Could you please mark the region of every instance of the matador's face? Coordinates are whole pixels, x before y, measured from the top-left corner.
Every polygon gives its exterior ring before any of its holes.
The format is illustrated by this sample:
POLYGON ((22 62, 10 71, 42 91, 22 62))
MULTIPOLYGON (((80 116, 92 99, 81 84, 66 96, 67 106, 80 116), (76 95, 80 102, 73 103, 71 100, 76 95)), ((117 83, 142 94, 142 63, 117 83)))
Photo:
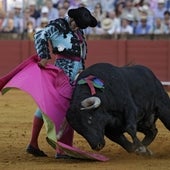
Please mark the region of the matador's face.
POLYGON ((75 31, 80 28, 76 25, 76 24, 75 20, 73 18, 69 18, 69 22, 68 22, 70 27, 72 31, 75 31))

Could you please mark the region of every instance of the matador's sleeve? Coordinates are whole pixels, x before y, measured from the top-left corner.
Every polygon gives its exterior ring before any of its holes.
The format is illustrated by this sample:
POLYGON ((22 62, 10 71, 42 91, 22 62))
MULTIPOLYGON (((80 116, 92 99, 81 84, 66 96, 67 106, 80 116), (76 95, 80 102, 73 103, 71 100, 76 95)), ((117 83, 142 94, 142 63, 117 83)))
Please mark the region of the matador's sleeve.
POLYGON ((57 28, 53 25, 50 24, 46 26, 46 27, 39 31, 35 33, 34 38, 34 42, 36 51, 39 57, 42 58, 50 59, 51 58, 50 53, 49 47, 49 43, 48 41, 49 41, 51 36, 55 33, 56 34, 58 34, 58 32, 57 28))

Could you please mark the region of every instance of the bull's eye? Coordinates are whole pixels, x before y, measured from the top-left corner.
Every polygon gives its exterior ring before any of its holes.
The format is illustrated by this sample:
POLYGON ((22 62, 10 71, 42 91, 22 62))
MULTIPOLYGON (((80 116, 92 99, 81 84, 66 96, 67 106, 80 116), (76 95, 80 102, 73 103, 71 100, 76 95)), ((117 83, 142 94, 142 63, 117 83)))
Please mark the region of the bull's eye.
POLYGON ((88 123, 89 124, 93 123, 92 122, 92 116, 89 116, 88 123))
POLYGON ((93 122, 90 120, 88 120, 88 124, 91 124, 93 122))
POLYGON ((89 120, 92 120, 92 116, 89 116, 89 120))

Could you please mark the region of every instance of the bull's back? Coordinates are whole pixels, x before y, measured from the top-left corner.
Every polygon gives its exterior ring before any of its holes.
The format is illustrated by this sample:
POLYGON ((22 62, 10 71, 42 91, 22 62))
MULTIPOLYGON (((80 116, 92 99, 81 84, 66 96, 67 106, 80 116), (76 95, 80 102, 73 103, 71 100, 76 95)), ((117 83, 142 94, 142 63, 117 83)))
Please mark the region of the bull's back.
POLYGON ((145 97, 150 96, 148 97, 152 97, 155 95, 159 96, 162 95, 164 96, 165 92, 163 87, 161 83, 158 79, 149 68, 146 67, 141 65, 135 65, 119 67, 113 65, 109 63, 99 63, 92 65, 87 68, 79 75, 78 80, 82 78, 84 78, 90 75, 92 75, 103 80, 106 88, 107 89, 118 95, 120 94, 120 91, 125 94, 127 94, 127 90, 136 96, 142 95, 141 96, 145 95, 145 97))
POLYGON ((151 70, 144 66, 140 65, 127 66, 121 67, 117 67, 111 64, 107 63, 98 63, 96 64, 89 66, 91 67, 86 68, 86 70, 81 73, 78 79, 80 79, 86 77, 90 75, 93 75, 101 79, 106 83, 109 82, 110 86, 112 84, 114 85, 118 83, 125 83, 122 85, 126 86, 127 85, 131 87, 137 86, 136 87, 141 86, 139 87, 153 86, 157 85, 158 87, 162 86, 160 82, 156 77, 151 70))
POLYGON ((113 64, 105 63, 96 63, 98 64, 94 64, 85 69, 79 76, 78 79, 80 79, 86 77, 90 75, 93 75, 99 78, 101 78, 105 80, 110 75, 108 74, 112 74, 116 71, 114 69, 118 68, 112 65, 113 64))
POLYGON ((144 66, 138 65, 133 65, 135 66, 122 67, 122 72, 123 72, 122 74, 124 75, 124 79, 126 79, 126 83, 127 81, 129 85, 138 86, 140 85, 144 87, 149 86, 154 86, 155 84, 159 86, 162 84, 160 82, 150 69, 144 66))
POLYGON ((158 94, 164 92, 165 92, 163 87, 160 81, 150 69, 144 66, 140 65, 133 65, 135 66, 122 67, 122 71, 123 71, 124 78, 128 84, 128 88, 131 89, 132 92, 136 94, 141 91, 141 92, 145 94, 153 92, 152 93, 158 94))

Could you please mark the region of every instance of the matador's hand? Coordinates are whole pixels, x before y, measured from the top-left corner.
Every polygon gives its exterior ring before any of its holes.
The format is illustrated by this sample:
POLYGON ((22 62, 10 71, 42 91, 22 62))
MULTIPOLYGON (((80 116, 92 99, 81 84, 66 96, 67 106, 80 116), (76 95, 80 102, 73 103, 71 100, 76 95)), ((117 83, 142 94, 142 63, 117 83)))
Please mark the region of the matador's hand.
POLYGON ((46 67, 47 63, 48 63, 48 59, 41 59, 38 63, 39 66, 42 67, 46 67))

